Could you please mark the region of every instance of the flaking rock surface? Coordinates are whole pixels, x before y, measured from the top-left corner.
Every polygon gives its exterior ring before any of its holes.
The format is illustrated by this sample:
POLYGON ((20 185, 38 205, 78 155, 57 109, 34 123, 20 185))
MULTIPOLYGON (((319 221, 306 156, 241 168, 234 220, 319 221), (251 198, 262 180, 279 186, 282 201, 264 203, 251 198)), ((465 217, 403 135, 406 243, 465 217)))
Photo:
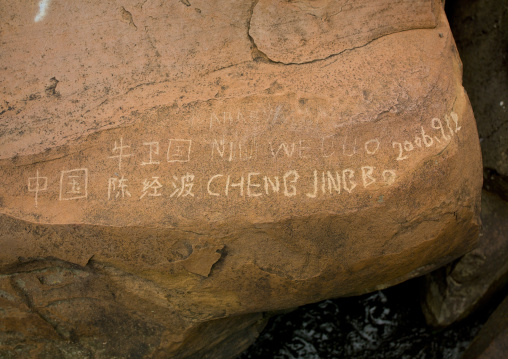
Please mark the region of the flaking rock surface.
POLYGON ((358 294, 393 284, 437 268, 471 249, 477 240, 481 179, 481 159, 475 121, 461 82, 461 65, 440 1, 315 2, 312 9, 299 2, 190 1, 47 2, 44 9, 31 0, 0 5, 1 66, 0 209, 0 253, 3 317, 2 349, 7 353, 24 350, 23 355, 119 357, 233 357, 251 342, 265 323, 261 312, 284 309, 332 297, 358 294), (285 12, 290 23, 279 23, 273 11, 285 12))

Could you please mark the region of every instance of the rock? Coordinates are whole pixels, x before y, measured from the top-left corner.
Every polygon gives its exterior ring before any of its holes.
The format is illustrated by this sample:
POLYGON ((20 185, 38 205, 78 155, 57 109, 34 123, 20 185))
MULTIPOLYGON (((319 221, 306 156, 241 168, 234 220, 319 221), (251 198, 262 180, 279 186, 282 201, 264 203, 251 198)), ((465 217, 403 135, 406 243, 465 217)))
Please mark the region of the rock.
POLYGON ((309 9, 280 2, 275 5, 301 24, 297 39, 307 44, 293 54, 294 38, 285 45, 280 35, 292 26, 278 23, 272 15, 272 2, 232 2, 225 4, 191 1, 175 2, 127 2, 49 3, 44 11, 29 2, 18 2, 3 6, 1 72, 3 78, 1 115, 3 124, 0 149, 0 269, 7 281, 13 310, 25 313, 7 317, 19 333, 9 343, 10 351, 26 344, 35 350, 67 350, 93 356, 184 357, 232 357, 251 342, 265 322, 261 312, 280 310, 333 297, 354 295, 386 287, 440 267, 472 249, 478 238, 481 161, 474 116, 462 86, 460 62, 440 1, 420 0, 409 7, 398 1, 387 1, 372 24, 366 19, 375 4, 343 6, 344 18, 336 16, 337 6, 319 1, 312 10, 324 23, 308 18, 309 9), (46 338, 15 321, 26 316, 42 329, 50 325, 56 330, 46 338), (265 36, 268 29, 278 36, 275 43, 265 36), (352 27, 336 30, 345 18, 352 27))
POLYGON ((426 276, 426 289, 423 304, 424 313, 429 324, 436 326, 446 326, 467 316, 481 305, 489 301, 492 295, 508 283, 508 263, 506 259, 508 255, 508 203, 494 194, 483 190, 482 197, 482 230, 478 247, 455 262, 426 276))
POLYGON ((506 298, 499 306, 490 317, 474 340, 463 355, 462 359, 500 359, 505 358, 508 351, 508 298, 506 298))
POLYGON ((92 263, 85 267, 54 259, 27 261, 12 268, 4 268, 0 284, 0 353, 7 358, 13 357, 34 358, 46 357, 83 358, 142 357, 165 358, 168 353, 174 353, 176 357, 196 358, 221 357, 220 352, 226 357, 235 357, 255 339, 264 326, 265 320, 261 314, 248 314, 211 321, 204 324, 189 321, 191 315, 178 312, 178 308, 172 308, 171 299, 164 300, 161 296, 163 289, 158 288, 152 282, 138 278, 114 268, 92 263), (186 343, 182 349, 184 334, 186 343))
POLYGON ((323 59, 364 46, 378 38, 394 33, 417 28, 430 29, 436 27, 436 19, 432 1, 401 2, 389 1, 381 2, 373 0, 351 2, 319 0, 315 2, 300 2, 294 3, 281 1, 259 0, 254 8, 250 24, 249 33, 257 47, 263 53, 272 61, 287 64, 300 64, 319 59, 323 59))

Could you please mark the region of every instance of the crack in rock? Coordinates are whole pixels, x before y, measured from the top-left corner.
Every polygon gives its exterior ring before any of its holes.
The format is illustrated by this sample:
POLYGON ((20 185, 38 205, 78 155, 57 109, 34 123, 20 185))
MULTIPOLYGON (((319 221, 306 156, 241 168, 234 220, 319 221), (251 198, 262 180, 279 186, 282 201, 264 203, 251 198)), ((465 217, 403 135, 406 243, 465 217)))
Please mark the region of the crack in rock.
POLYGON ((382 9, 377 9, 375 2, 354 8, 348 8, 349 12, 344 9, 347 3, 339 4, 324 2, 321 7, 312 8, 309 14, 309 9, 301 8, 292 3, 280 2, 269 2, 262 0, 255 0, 252 5, 247 23, 247 34, 252 47, 252 60, 278 64, 290 65, 309 64, 327 60, 348 51, 352 51, 366 46, 377 40, 387 36, 413 30, 432 29, 437 27, 437 18, 432 0, 418 0, 415 9, 395 3, 382 9), (374 23, 364 31, 366 19, 375 15, 374 23), (349 13, 361 12, 359 19, 350 17, 349 13), (386 10, 387 14, 380 15, 383 11, 374 10, 386 10), (415 17, 415 20, 402 20, 415 17), (345 22, 352 26, 344 27, 345 22), (281 18, 286 20, 280 23, 281 18))

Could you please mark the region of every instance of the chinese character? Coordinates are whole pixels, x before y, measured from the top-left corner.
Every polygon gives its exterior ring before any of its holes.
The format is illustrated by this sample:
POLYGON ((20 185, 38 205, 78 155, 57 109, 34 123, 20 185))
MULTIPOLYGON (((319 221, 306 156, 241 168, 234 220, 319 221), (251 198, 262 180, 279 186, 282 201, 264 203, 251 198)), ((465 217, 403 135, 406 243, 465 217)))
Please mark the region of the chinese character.
POLYGON ((123 176, 120 178, 109 178, 108 183, 108 200, 109 200, 114 196, 115 199, 121 196, 121 198, 130 197, 132 197, 130 193, 127 189, 127 183, 126 185, 127 180, 123 176))
POLYGON ((177 176, 173 176, 172 184, 174 188, 174 190, 170 197, 174 197, 176 194, 176 197, 183 197, 190 196, 194 197, 194 193, 192 192, 194 176, 195 175, 187 173, 188 174, 182 176, 180 180, 177 176))
POLYGON ((159 181, 159 177, 152 177, 153 180, 151 181, 147 179, 144 180, 143 185, 143 192, 141 196, 140 195, 140 199, 144 197, 145 195, 155 197, 160 196, 162 195, 158 191, 162 186, 159 181), (150 191, 152 192, 147 192, 150 191))
POLYGON ((113 150, 112 148, 113 153, 117 153, 117 154, 113 156, 109 156, 109 158, 118 158, 119 171, 120 169, 121 171, 122 159, 123 158, 132 156, 132 154, 124 154, 124 149, 127 149, 131 147, 123 144, 123 139, 121 136, 120 141, 120 145, 118 146, 116 140, 115 143, 113 150))
POLYGON ((31 192, 35 192, 35 207, 37 207, 38 203, 38 193, 41 191, 46 191, 47 189, 47 177, 40 177, 39 174, 38 169, 36 172, 36 177, 30 177, 28 180, 28 191, 31 192), (39 181, 42 180, 42 182, 39 181))
POLYGON ((141 165, 158 164, 160 164, 160 161, 154 161, 153 159, 153 155, 159 155, 159 142, 146 142, 142 145, 149 146, 149 161, 147 162, 142 162, 141 165))
POLYGON ((167 162, 188 162, 190 159, 191 144, 192 142, 191 140, 175 139, 170 139, 169 144, 167 155, 167 162))
POLYGON ((61 171, 60 186, 60 191, 59 200, 70 200, 83 198, 87 198, 88 169, 84 168, 65 171, 61 171))

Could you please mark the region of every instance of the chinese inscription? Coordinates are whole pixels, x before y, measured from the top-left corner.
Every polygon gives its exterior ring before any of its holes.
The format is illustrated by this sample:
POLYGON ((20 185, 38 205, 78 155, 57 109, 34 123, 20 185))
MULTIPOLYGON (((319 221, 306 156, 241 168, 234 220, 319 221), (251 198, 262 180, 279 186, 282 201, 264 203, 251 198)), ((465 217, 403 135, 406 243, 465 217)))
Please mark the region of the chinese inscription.
POLYGON ((65 171, 61 171, 60 182, 60 189, 59 200, 74 200, 76 199, 87 198, 88 194, 88 168, 81 168, 65 171))
POLYGON ((46 191, 48 187, 47 185, 48 181, 47 177, 41 177, 39 176, 39 172, 37 169, 36 174, 36 175, 37 176, 28 178, 28 191, 30 192, 34 192, 35 203, 35 207, 39 206, 38 205, 38 198, 39 192, 44 191, 46 191))
MULTIPOLYGON (((188 162, 192 162, 193 140, 182 138, 172 138, 163 143, 153 139, 133 145, 120 136, 108 147, 106 161, 114 160, 114 170, 104 182, 108 202, 141 200, 148 201, 159 197, 171 199, 192 199, 206 197, 229 197, 256 198, 272 196, 315 198, 355 193, 360 188, 378 188, 394 184, 397 179, 397 164, 408 159, 414 152, 448 144, 461 130, 458 115, 453 112, 444 116, 444 120, 433 118, 426 124, 419 126, 413 133, 413 138, 392 139, 387 143, 379 138, 361 139, 345 136, 341 140, 335 135, 323 136, 319 139, 265 140, 251 137, 242 142, 227 141, 223 138, 211 138, 196 145, 204 154, 208 145, 209 160, 213 162, 247 161, 263 157, 275 164, 286 159, 306 159, 317 156, 326 159, 337 155, 347 159, 360 154, 366 163, 359 162, 356 168, 336 168, 330 164, 328 168, 286 169, 278 173, 272 171, 250 170, 246 166, 244 171, 205 173, 197 173, 186 168, 188 162), (392 150, 393 168, 380 167, 368 160, 379 152, 392 150), (136 175, 129 169, 138 165, 144 174, 136 175), (170 170, 161 175, 163 162, 171 164, 170 170), (125 172, 127 164, 130 168, 125 172), (152 170, 157 172, 145 173, 152 170)), ((84 167, 60 170, 58 200, 63 201, 89 199, 89 169, 84 167)), ((27 191, 33 195, 35 208, 39 206, 39 196, 49 190, 48 177, 40 175, 39 168, 27 181, 27 191)))

